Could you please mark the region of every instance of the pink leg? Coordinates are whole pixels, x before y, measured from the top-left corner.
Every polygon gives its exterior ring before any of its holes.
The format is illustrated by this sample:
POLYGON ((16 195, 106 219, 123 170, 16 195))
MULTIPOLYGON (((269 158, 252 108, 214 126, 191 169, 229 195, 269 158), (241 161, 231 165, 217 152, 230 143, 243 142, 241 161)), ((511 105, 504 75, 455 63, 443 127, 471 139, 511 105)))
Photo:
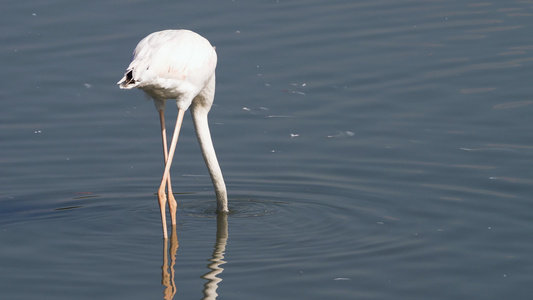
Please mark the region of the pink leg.
MULTIPOLYGON (((169 152, 168 153, 168 157, 166 161, 164 173, 162 177, 161 183, 158 192, 158 196, 161 213, 163 229, 164 239, 168 238, 167 232, 165 210, 166 198, 165 191, 165 187, 170 177, 170 169, 172 161, 176 147, 179 134, 185 110, 179 109, 178 115, 169 152)), ((173 214, 171 210, 171 213, 174 217, 174 223, 175 221, 175 210, 173 214)), ((169 189, 169 194, 171 194, 170 191, 169 189)))
MULTIPOLYGON (((176 225, 176 215, 177 203, 173 195, 171 183, 171 177, 169 173, 167 185, 168 183, 167 189, 168 205, 169 207, 172 225, 176 225)), ((164 156, 164 161, 166 165, 168 159, 166 127, 165 124, 164 111, 160 110, 159 112, 161 128, 162 140, 164 156)))

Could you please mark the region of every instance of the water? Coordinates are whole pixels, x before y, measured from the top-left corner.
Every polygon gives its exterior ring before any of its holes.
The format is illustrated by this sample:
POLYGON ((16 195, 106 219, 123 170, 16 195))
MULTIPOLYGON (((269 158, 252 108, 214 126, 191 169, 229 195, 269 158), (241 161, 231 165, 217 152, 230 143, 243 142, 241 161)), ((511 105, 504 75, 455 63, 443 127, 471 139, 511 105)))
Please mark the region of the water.
MULTIPOLYGON (((57 1, 7 1, 1 14, 2 63, 0 138, 0 294, 2 299, 186 298, 268 299, 528 299, 532 291, 532 174, 533 142, 531 135, 533 40, 531 36, 533 9, 531 1, 262 1, 197 1, 188 3, 112 1, 75 2, 57 1), (136 43, 149 32, 169 28, 190 28, 207 37, 218 48, 217 95, 210 117, 214 141, 228 187, 231 214, 226 218, 216 216, 214 195, 187 115, 173 167, 174 188, 179 205, 176 238, 163 243, 155 193, 163 169, 157 113, 140 92, 120 91, 115 84, 122 75, 136 43)), ((166 113, 170 130, 177 112, 170 103, 166 113)))

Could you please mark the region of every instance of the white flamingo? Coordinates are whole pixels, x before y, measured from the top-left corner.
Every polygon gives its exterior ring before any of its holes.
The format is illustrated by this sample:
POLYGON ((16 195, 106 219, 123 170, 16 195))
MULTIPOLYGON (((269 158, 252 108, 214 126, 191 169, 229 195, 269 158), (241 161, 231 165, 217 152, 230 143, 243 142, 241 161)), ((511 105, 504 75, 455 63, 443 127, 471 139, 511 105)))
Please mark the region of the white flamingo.
POLYGON ((167 238, 165 207, 167 200, 165 192, 165 186, 168 191, 168 203, 171 217, 172 225, 176 225, 176 210, 177 204, 172 192, 170 173, 171 165, 185 111, 190 108, 191 114, 202 153, 215 189, 218 212, 228 212, 226 188, 212 142, 208 124, 208 113, 213 103, 215 91, 215 70, 217 62, 216 52, 208 40, 198 34, 188 30, 165 30, 150 34, 140 41, 134 50, 132 60, 124 76, 117 84, 123 89, 139 88, 148 94, 153 100, 160 117, 162 141, 165 163, 165 167, 158 193, 158 197, 161 214, 164 238, 167 238), (178 107, 178 116, 170 147, 167 153, 167 145, 164 114, 167 99, 175 99, 178 107))

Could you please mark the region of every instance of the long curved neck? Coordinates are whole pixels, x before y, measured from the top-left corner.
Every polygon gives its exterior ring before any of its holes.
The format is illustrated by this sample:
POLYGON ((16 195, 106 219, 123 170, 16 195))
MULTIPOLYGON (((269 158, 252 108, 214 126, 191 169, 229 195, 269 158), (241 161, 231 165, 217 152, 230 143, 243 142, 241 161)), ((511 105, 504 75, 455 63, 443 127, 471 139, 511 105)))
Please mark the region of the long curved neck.
POLYGON ((209 128, 207 115, 209 110, 202 106, 193 104, 190 109, 199 144, 215 190, 217 201, 217 210, 221 212, 227 212, 228 210, 226 186, 223 177, 216 155, 215 150, 213 145, 209 128))

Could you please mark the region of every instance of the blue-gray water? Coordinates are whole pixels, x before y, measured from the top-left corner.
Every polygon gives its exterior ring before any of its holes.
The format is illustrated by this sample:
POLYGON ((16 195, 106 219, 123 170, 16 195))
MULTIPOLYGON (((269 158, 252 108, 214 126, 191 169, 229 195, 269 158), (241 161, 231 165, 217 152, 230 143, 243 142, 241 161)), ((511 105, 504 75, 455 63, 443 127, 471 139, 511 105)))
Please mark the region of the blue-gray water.
MULTIPOLYGON (((332 1, 108 1, 7 1, 2 5, 0 62, 0 299, 170 299, 199 299, 216 291, 220 299, 529 299, 533 291, 533 165, 533 84, 533 3, 529 1, 398 0, 332 1), (122 77, 136 43, 150 32, 170 28, 189 28, 207 37, 218 50, 217 95, 210 116, 213 138, 229 191, 231 215, 216 220, 214 194, 187 115, 172 170, 178 207, 177 241, 163 242, 155 193, 163 170, 157 112, 139 91, 120 91, 115 83, 122 77)), ((177 110, 170 101, 167 110, 168 129, 172 129, 177 110)))

